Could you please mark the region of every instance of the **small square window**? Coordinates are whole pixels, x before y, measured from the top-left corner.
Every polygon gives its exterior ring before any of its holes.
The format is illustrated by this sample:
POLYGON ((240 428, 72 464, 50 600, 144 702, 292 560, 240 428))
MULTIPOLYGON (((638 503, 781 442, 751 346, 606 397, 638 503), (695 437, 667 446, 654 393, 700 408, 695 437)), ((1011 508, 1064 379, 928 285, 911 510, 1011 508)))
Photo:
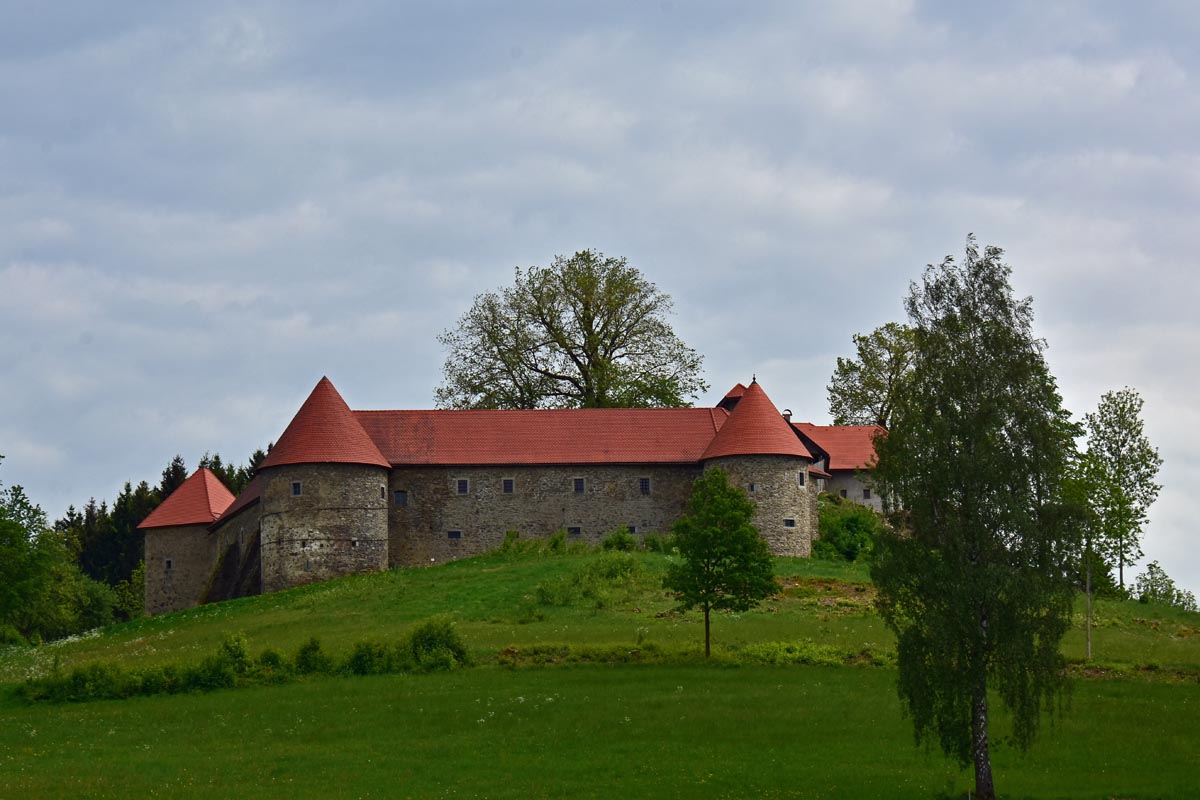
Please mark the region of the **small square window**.
POLYGON ((173 568, 173 559, 165 559, 165 569, 169 571, 173 568))
POLYGON ((636 534, 637 530, 636 525, 631 524, 626 527, 629 534, 636 534))
POLYGON ((650 495, 651 491, 651 483, 649 478, 639 478, 639 488, 641 495, 650 495))
POLYGON ((356 539, 352 539, 351 543, 351 547, 353 548, 357 548, 359 544, 358 540, 356 539))
POLYGON ((573 526, 567 528, 568 535, 573 536, 580 536, 582 532, 582 528, 577 526, 573 526))
POLYGON ((863 488, 863 499, 871 499, 871 490, 868 488, 863 488))
POLYGON ((398 507, 407 507, 409 503, 409 494, 407 490, 396 490, 394 493, 394 505, 398 507))
POLYGON ((573 478, 573 490, 575 494, 583 494, 585 491, 585 479, 581 477, 573 478))
POLYGON ((797 484, 801 487, 805 486, 805 472, 801 471, 797 473, 797 484))
POLYGON ((292 496, 302 496, 302 483, 298 481, 294 481, 291 485, 292 491, 292 496))
POLYGON ((840 492, 840 496, 843 498, 847 498, 848 494, 846 489, 841 489, 840 492))
POLYGON ((757 488, 755 483, 750 483, 749 486, 749 492, 751 493, 755 493, 757 488))
POLYGON ((793 518, 784 519, 784 527, 789 528, 796 528, 796 520, 793 518))
POLYGON ((502 481, 502 492, 505 494, 514 494, 515 482, 513 478, 504 478, 502 481))
POLYGON ((386 499, 386 486, 381 485, 380 488, 380 499, 386 499))
POLYGON ((457 487, 457 495, 465 495, 469 494, 469 479, 457 479, 456 483, 457 487))
POLYGON ((446 533, 449 540, 461 540, 462 536, 462 530, 451 530, 446 533))

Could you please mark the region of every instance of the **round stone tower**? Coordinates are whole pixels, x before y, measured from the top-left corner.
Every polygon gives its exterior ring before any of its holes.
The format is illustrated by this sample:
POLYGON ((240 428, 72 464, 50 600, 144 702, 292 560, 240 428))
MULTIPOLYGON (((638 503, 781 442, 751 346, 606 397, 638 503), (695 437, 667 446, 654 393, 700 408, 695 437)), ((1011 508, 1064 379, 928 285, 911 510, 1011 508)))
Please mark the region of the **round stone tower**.
POLYGON ((730 484, 742 488, 756 505, 754 523, 775 556, 810 557, 812 540, 817 536, 816 487, 811 484, 807 471, 812 456, 755 380, 742 395, 702 456, 705 468, 719 467, 728 473, 730 484))
POLYGON ((261 556, 263 593, 340 576, 386 569, 388 563, 387 490, 389 464, 327 377, 322 378, 257 471, 262 478, 261 556))

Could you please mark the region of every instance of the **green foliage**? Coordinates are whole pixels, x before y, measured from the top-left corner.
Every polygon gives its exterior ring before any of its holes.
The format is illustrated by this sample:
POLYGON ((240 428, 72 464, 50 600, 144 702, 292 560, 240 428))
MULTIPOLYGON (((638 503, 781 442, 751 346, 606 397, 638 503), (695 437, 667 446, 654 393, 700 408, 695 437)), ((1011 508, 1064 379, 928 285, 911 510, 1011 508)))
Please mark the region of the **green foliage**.
POLYGON ((649 533, 642 536, 642 547, 645 551, 655 553, 670 554, 678 547, 674 537, 670 536, 665 537, 654 533, 649 533))
POLYGON ((402 652, 411 659, 411 663, 417 671, 452 670, 470 664, 471 660, 465 644, 450 620, 445 618, 435 618, 419 625, 410 633, 402 647, 402 652))
POLYGON ((293 661, 296 672, 303 675, 318 674, 326 674, 333 671, 333 660, 322 649, 320 641, 316 637, 312 637, 299 648, 293 661))
POLYGON ((118 582, 114 589, 116 599, 115 606, 115 611, 118 617, 124 620, 130 620, 139 618, 145 615, 145 563, 143 559, 134 569, 129 579, 118 582))
POLYGON ((1147 565, 1146 572, 1136 576, 1133 593, 1140 603, 1156 603, 1176 607, 1186 611, 1197 612, 1197 600, 1192 592, 1178 589, 1173 581, 1155 560, 1147 565))
POLYGON ((874 538, 884 531, 885 527, 881 516, 871 508, 827 494, 821 494, 818 499, 818 529, 821 537, 812 543, 812 552, 815 557, 827 559, 854 561, 860 557, 869 557, 874 538))
POLYGON ((449 352, 444 367, 445 382, 436 392, 438 406, 452 408, 628 407, 681 406, 708 387, 701 378, 702 357, 678 339, 667 321, 672 301, 622 258, 611 258, 587 249, 568 258, 557 256, 551 266, 516 269, 514 286, 477 296, 471 309, 459 319, 457 329, 445 331, 438 339, 449 352))
POLYGON ((1142 556, 1140 537, 1150 507, 1162 487, 1154 482, 1163 461, 1146 437, 1141 416, 1143 401, 1136 391, 1127 387, 1103 394, 1096 412, 1084 415, 1088 438, 1081 473, 1087 498, 1091 507, 1093 524, 1087 527, 1087 549, 1093 549, 1118 568, 1118 584, 1124 589, 1124 567, 1142 556))
POLYGON ((29 500, 19 485, 0 490, 0 624, 14 627, 24 639, 51 640, 112 623, 116 597, 109 588, 86 577, 74 563, 59 534, 48 529, 45 515, 40 508, 29 500))
POLYGON ((591 608, 600 609, 610 608, 616 597, 634 586, 643 573, 640 563, 631 553, 622 551, 605 551, 600 557, 569 573, 538 584, 534 592, 539 604, 550 606, 569 606, 584 600, 591 608))
POLYGON ((634 536, 630 534, 627 527, 623 526, 603 538, 601 542, 601 549, 608 551, 613 550, 627 552, 631 552, 638 549, 638 541, 634 536))
POLYGON ((312 638, 300 647, 291 668, 282 653, 268 648, 256 660, 250 657, 246 635, 241 633, 227 634, 215 652, 195 664, 169 665, 133 670, 109 662, 92 662, 79 666, 64 674, 56 668, 50 675, 26 680, 18 689, 18 696, 28 702, 78 702, 99 699, 118 699, 141 695, 205 692, 221 689, 288 682, 298 676, 341 674, 368 675, 402 672, 426 672, 457 669, 472 664, 469 652, 452 623, 443 619, 434 619, 417 626, 395 647, 374 640, 355 643, 345 662, 339 665, 322 650, 319 640, 312 638))
POLYGON ((356 675, 386 674, 395 671, 396 653, 385 644, 373 641, 364 641, 355 644, 348 659, 346 667, 349 672, 356 675))
POLYGON ((857 359, 838 358, 836 369, 827 388, 830 412, 835 425, 880 425, 886 428, 890 426, 898 392, 901 384, 912 368, 915 344, 912 328, 896 323, 888 323, 866 335, 855 334, 852 338, 857 354, 857 359))
POLYGON ((711 652, 710 615, 713 610, 741 611, 751 609, 777 590, 769 549, 752 524, 754 506, 740 489, 729 485, 727 473, 718 468, 709 468, 697 479, 689 499, 688 511, 674 526, 681 562, 672 564, 664 580, 664 587, 675 594, 682 609, 701 608, 705 616, 705 655, 711 652))
POLYGON ((989 246, 981 256, 971 236, 961 267, 948 257, 913 286, 906 304, 917 345, 911 374, 902 382, 889 435, 880 441, 874 477, 888 495, 898 499, 908 525, 905 535, 885 533, 878 538, 871 574, 878 589, 878 610, 898 639, 899 694, 912 719, 918 740, 933 740, 962 764, 975 763, 978 795, 993 797, 987 734, 989 686, 1012 713, 1014 744, 1028 748, 1043 710, 1052 707, 1066 689, 1060 643, 1071 622, 1074 595, 1069 566, 1077 550, 1080 519, 1063 495, 1077 429, 1071 425, 1032 329, 1031 300, 1014 300, 1000 249, 989 246))

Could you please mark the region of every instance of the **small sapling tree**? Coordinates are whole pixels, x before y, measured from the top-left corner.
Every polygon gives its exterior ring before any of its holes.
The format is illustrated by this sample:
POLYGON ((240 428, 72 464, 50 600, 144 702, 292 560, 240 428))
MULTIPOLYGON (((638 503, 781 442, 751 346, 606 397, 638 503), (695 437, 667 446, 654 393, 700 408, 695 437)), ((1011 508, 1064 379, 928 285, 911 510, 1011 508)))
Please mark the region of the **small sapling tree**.
POLYGON ((713 610, 743 611, 754 607, 777 590, 770 551, 752 523, 754 505, 739 488, 730 486, 727 474, 719 468, 707 469, 695 483, 686 514, 673 527, 682 561, 671 565, 664 580, 664 587, 675 593, 683 609, 703 609, 705 624, 705 657, 711 655, 710 615, 713 610))

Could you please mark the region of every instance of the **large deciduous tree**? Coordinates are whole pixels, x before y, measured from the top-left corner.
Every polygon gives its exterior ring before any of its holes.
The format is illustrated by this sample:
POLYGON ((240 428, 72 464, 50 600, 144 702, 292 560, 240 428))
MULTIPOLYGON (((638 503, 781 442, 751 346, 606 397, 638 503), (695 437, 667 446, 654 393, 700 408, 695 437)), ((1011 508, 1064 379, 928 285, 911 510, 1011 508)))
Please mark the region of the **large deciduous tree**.
POLYGON ((1062 492, 1078 429, 1070 421, 1043 357, 1043 342, 1033 337, 1031 299, 1014 300, 1001 250, 990 246, 981 253, 971 236, 961 265, 950 257, 927 268, 921 281, 912 285, 906 305, 915 343, 912 371, 898 394, 889 436, 879 441, 875 478, 904 511, 906 531, 880 535, 871 572, 879 590, 878 610, 898 638, 899 695, 913 721, 917 740, 936 740, 948 755, 975 769, 976 798, 995 797, 989 750, 989 688, 1011 712, 1015 744, 1026 748, 1035 735, 1042 710, 1053 708, 1066 683, 1059 643, 1069 626, 1074 593, 1070 572, 1078 547, 1079 513, 1062 492))
POLYGON ((896 396, 901 382, 911 369, 913 358, 913 331, 908 327, 898 323, 888 323, 865 335, 855 334, 852 338, 856 351, 856 358, 838 358, 836 369, 827 388, 830 412, 835 425, 865 425, 876 424, 888 428, 892 419, 896 396))
POLYGON ((777 590, 769 548, 752 523, 754 505, 740 488, 730 486, 727 474, 719 468, 709 468, 695 482, 686 513, 673 527, 682 561, 671 565, 664 580, 664 587, 675 593, 683 609, 700 608, 705 615, 705 658, 711 654, 710 616, 713 610, 743 611, 754 607, 777 590))
POLYGON ((1095 412, 1086 414, 1084 420, 1087 433, 1087 451, 1083 460, 1085 481, 1096 524, 1095 543, 1102 556, 1117 566, 1120 586, 1124 589, 1123 568, 1141 557, 1140 537, 1149 507, 1156 499, 1161 488, 1155 480, 1163 459, 1146 438, 1141 414, 1144 401, 1135 390, 1128 387, 1103 394, 1095 412))
POLYGON ((622 258, 606 257, 601 253, 585 249, 568 258, 558 256, 549 267, 517 268, 513 286, 479 295, 455 329, 444 332, 438 339, 449 350, 444 369, 444 384, 435 391, 439 407, 458 408, 650 407, 686 405, 707 387, 701 377, 702 357, 677 337, 666 319, 672 308, 671 299, 622 258))

